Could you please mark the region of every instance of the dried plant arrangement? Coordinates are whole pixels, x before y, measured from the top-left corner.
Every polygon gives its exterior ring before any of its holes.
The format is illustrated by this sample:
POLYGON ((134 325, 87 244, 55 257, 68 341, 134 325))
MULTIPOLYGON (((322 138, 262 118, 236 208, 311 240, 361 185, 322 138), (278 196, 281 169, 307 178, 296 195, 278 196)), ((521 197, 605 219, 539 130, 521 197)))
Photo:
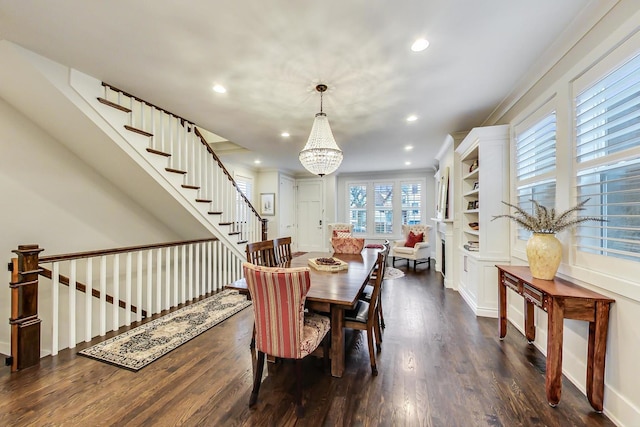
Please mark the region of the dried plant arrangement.
POLYGON ((492 221, 498 218, 509 218, 521 226, 525 229, 534 233, 551 234, 555 234, 565 229, 587 221, 597 221, 601 222, 606 221, 599 217, 580 217, 574 218, 572 214, 579 211, 585 210, 584 205, 591 199, 586 199, 575 206, 558 214, 554 208, 549 209, 534 200, 529 200, 534 203, 535 209, 534 215, 529 213, 519 207, 503 201, 502 203, 516 210, 513 215, 509 214, 494 216, 492 221))

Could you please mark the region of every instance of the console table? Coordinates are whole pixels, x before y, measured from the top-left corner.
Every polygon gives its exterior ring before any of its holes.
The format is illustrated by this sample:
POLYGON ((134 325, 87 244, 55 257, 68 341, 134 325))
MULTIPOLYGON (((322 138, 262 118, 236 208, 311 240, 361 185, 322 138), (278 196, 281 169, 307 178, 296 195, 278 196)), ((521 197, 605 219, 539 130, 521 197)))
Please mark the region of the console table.
POLYGON ((533 278, 528 266, 518 266, 496 265, 498 269, 499 307, 499 335, 501 339, 507 334, 507 315, 506 288, 508 287, 524 297, 525 307, 525 336, 530 343, 535 340, 534 307, 539 307, 548 313, 547 357, 545 382, 547 399, 550 405, 554 407, 559 403, 561 395, 563 328, 563 318, 589 321, 589 327, 586 390, 588 399, 592 407, 600 413, 603 409, 604 378, 607 334, 610 305, 614 300, 563 279, 545 280, 533 278))

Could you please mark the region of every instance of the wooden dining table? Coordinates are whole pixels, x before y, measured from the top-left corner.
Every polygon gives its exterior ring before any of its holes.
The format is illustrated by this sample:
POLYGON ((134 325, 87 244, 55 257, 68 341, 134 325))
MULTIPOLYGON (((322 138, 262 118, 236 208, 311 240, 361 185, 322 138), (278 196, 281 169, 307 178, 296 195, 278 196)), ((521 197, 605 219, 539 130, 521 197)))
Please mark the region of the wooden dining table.
MULTIPOLYGON (((308 259, 323 257, 333 257, 348 263, 348 269, 337 271, 323 271, 310 267, 311 286, 306 298, 306 307, 313 311, 330 313, 331 321, 331 347, 330 352, 332 377, 340 377, 344 374, 345 363, 344 311, 355 308, 360 294, 369 280, 377 259, 378 249, 365 248, 360 254, 344 254, 320 252, 311 252, 294 258, 281 267, 299 267, 308 266, 308 259)), ((247 285, 245 279, 241 279, 225 287, 229 289, 235 289, 248 294, 247 285)))

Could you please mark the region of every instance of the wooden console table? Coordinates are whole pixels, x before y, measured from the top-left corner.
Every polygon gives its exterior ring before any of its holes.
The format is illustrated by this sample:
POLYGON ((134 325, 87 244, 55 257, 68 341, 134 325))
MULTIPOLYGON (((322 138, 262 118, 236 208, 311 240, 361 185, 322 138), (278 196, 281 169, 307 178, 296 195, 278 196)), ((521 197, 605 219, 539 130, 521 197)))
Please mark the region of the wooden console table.
POLYGON ((603 409, 604 378, 607 334, 610 305, 614 300, 563 279, 545 280, 533 278, 527 266, 517 266, 497 265, 499 272, 498 278, 499 298, 499 333, 501 340, 507 334, 507 315, 506 288, 508 287, 524 297, 525 305, 525 336, 530 343, 535 340, 534 307, 539 307, 548 313, 547 353, 545 382, 547 399, 550 405, 554 407, 559 403, 561 395, 563 324, 564 318, 588 321, 589 327, 586 389, 588 399, 592 407, 600 413, 603 409))

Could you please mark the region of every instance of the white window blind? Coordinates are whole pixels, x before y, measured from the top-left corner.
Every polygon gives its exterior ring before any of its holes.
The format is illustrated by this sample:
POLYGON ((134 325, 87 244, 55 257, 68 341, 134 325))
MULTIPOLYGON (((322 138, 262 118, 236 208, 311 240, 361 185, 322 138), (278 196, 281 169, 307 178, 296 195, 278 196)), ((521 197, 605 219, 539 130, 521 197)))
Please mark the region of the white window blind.
POLYGON ((420 182, 401 183, 401 186, 402 224, 417 224, 421 223, 422 214, 421 210, 422 192, 422 187, 420 182))
MULTIPOLYGON (((531 125, 516 126, 515 144, 516 152, 516 179, 517 205, 522 209, 533 214, 534 207, 533 200, 547 207, 555 207, 556 183, 556 113, 553 111, 531 125)), ((530 236, 530 232, 518 226, 518 239, 527 240, 530 236)))
POLYGON ((391 234, 393 231, 393 193, 394 189, 392 183, 376 183, 374 186, 375 210, 375 234, 391 234))
POLYGON ((349 200, 349 219, 351 224, 353 224, 353 229, 354 233, 366 233, 367 203, 367 184, 348 184, 349 200))
POLYGON ((576 247, 579 251, 640 262, 640 54, 579 93, 575 99, 575 145, 577 176, 577 194, 579 200, 591 199, 581 214, 606 218, 606 222, 584 222, 577 229, 576 247))

